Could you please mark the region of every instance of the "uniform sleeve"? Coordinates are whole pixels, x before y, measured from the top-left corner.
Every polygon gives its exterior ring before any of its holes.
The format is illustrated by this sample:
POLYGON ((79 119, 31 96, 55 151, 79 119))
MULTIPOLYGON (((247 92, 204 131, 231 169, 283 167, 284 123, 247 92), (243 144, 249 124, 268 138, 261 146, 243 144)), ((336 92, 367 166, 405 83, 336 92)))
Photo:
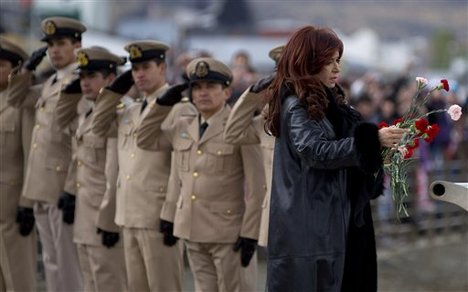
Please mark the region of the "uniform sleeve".
POLYGON ((117 138, 113 137, 107 139, 106 162, 105 168, 106 184, 106 190, 99 208, 99 212, 97 218, 97 227, 102 229, 106 231, 117 232, 121 229, 115 224, 116 200, 116 188, 118 173, 118 155, 117 138))
POLYGON ((29 92, 32 82, 33 73, 27 70, 23 70, 23 72, 12 73, 9 75, 8 86, 7 93, 8 91, 7 101, 10 105, 17 108, 21 107, 27 98, 30 92, 29 92))
POLYGON ((230 113, 224 132, 224 138, 227 143, 236 144, 258 144, 260 141, 257 131, 253 125, 254 121, 254 112, 257 110, 262 98, 259 94, 253 93, 247 89, 238 100, 230 113))
POLYGON ((59 96, 58 103, 57 101, 55 116, 57 125, 63 129, 67 127, 72 121, 78 117, 77 106, 82 96, 81 92, 80 94, 67 94, 62 91, 59 96))
POLYGON ((117 106, 120 102, 122 95, 118 94, 107 89, 103 89, 97 98, 94 110, 93 118, 91 124, 92 132, 99 136, 106 136, 112 124, 116 120, 117 114, 116 115, 117 106))
POLYGON ((311 167, 322 169, 335 169, 345 167, 358 166, 358 159, 355 145, 353 137, 336 140, 329 139, 326 132, 320 124, 321 121, 311 120, 305 108, 296 102, 287 109, 285 116, 285 121, 287 124, 287 133, 282 133, 289 136, 292 147, 303 162, 311 167))
POLYGON ((159 138, 164 137, 161 127, 164 120, 167 118, 173 107, 167 106, 161 106, 155 102, 150 105, 151 108, 147 115, 143 119, 140 125, 137 130, 137 146, 145 150, 156 151, 160 149, 158 141, 159 138))
POLYGON ((71 161, 69 165, 66 180, 65 178, 64 191, 72 195, 76 195, 76 190, 77 168, 77 154, 76 156, 77 150, 77 144, 76 139, 70 136, 71 142, 72 152, 72 156, 71 161))
POLYGON ((170 176, 168 181, 168 185, 166 197, 161 210, 160 218, 170 222, 174 222, 176 207, 177 201, 179 197, 180 193, 180 181, 177 166, 175 160, 175 155, 172 151, 171 158, 171 169, 170 176))
MULTIPOLYGON (((25 175, 27 167, 31 141, 32 137, 32 131, 34 126, 35 116, 35 109, 31 105, 27 107, 23 107, 21 113, 21 135, 22 139, 23 161, 23 171, 24 169, 23 178, 25 175)), ((19 206, 24 207, 28 207, 32 208, 34 202, 22 196, 20 196, 19 206)), ((35 90, 31 90, 27 95, 26 99, 34 99, 36 94, 39 94, 35 90)))
POLYGON ((243 164, 246 187, 245 201, 246 207, 243 219, 240 236, 253 239, 258 239, 262 208, 262 204, 265 194, 265 175, 264 166, 261 149, 259 145, 246 145, 241 147, 242 158, 243 164))

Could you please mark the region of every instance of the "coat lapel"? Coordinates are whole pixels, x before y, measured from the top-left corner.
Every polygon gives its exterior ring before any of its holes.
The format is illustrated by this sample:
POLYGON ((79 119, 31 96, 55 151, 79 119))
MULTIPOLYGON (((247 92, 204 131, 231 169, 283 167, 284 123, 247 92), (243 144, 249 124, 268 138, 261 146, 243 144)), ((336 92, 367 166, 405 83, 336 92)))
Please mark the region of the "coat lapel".
MULTIPOLYGON (((228 107, 224 107, 222 111, 220 113, 213 117, 212 121, 210 121, 209 125, 206 130, 202 138, 200 139, 199 144, 201 144, 213 137, 223 132, 225 123, 227 118, 229 114, 229 110, 228 107)), ((197 121, 197 128, 198 126, 198 119, 197 121)))

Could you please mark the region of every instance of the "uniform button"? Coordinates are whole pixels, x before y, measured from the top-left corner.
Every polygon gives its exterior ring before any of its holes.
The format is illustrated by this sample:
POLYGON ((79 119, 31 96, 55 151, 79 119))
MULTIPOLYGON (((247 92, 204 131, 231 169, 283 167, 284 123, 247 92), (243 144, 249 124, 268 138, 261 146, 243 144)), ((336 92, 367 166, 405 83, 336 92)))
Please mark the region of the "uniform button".
POLYGON ((40 127, 39 123, 38 125, 37 123, 35 126, 36 129, 39 129, 40 127))
POLYGON ((197 150, 197 152, 195 152, 199 155, 202 155, 203 154, 202 150, 197 150))
POLYGON ((133 137, 136 137, 137 135, 137 133, 133 133, 133 137))
POLYGON ((35 143, 32 145, 33 149, 36 149, 37 148, 37 144, 35 143))
POLYGON ((233 212, 229 209, 227 210, 226 211, 227 214, 231 214, 233 212))
POLYGON ((127 180, 130 180, 131 178, 130 174, 129 176, 128 174, 126 177, 127 180))
POLYGON ((130 157, 133 158, 135 158, 135 153, 131 153, 130 157))
POLYGON ((81 166, 82 165, 82 161, 80 159, 77 163, 78 166, 81 166))
POLYGON ((198 172, 193 172, 193 177, 198 177, 199 176, 198 172))
POLYGON ((222 153, 221 149, 220 151, 219 149, 217 152, 217 155, 221 155, 222 153))
POLYGON ((63 169, 59 166, 56 166, 56 171, 60 171, 63 169))
POLYGON ((40 111, 44 111, 44 107, 40 107, 39 111, 40 109, 40 111))
POLYGON ((164 191, 164 187, 160 187, 159 190, 160 193, 163 193, 164 191))
POLYGON ((196 199, 196 195, 194 194, 192 194, 191 199, 194 200, 196 199))
POLYGON ((80 186, 80 183, 76 183, 76 187, 79 188, 80 188, 81 184, 80 186))

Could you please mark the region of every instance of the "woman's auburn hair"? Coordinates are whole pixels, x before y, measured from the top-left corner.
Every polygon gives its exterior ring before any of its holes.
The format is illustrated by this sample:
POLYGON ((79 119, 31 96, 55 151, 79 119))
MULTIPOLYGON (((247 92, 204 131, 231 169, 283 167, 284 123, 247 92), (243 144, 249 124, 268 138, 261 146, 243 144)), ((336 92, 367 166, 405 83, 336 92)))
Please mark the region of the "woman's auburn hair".
MULTIPOLYGON (((342 42, 331 28, 316 28, 312 26, 305 26, 296 31, 285 46, 278 61, 276 75, 266 94, 266 101, 268 105, 268 111, 266 114, 265 131, 274 136, 278 137, 280 133, 280 118, 282 103, 287 96, 293 94, 297 96, 302 104, 306 107, 311 119, 322 119, 325 115, 325 111, 328 105, 328 100, 325 91, 324 86, 316 76, 331 60, 336 51, 342 56, 344 47, 342 42)), ((338 104, 345 104, 344 96, 341 93, 336 100, 338 104)))

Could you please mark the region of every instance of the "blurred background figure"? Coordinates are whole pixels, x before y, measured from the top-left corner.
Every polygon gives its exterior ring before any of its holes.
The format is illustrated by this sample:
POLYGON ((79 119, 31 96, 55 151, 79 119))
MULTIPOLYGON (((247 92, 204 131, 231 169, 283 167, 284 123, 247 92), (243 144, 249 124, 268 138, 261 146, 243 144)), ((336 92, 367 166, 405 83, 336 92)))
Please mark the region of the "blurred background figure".
POLYGON ((232 62, 230 67, 232 71, 233 76, 232 87, 232 94, 227 103, 232 106, 246 89, 258 79, 258 76, 256 71, 252 66, 249 54, 245 51, 239 51, 234 54, 232 62))

